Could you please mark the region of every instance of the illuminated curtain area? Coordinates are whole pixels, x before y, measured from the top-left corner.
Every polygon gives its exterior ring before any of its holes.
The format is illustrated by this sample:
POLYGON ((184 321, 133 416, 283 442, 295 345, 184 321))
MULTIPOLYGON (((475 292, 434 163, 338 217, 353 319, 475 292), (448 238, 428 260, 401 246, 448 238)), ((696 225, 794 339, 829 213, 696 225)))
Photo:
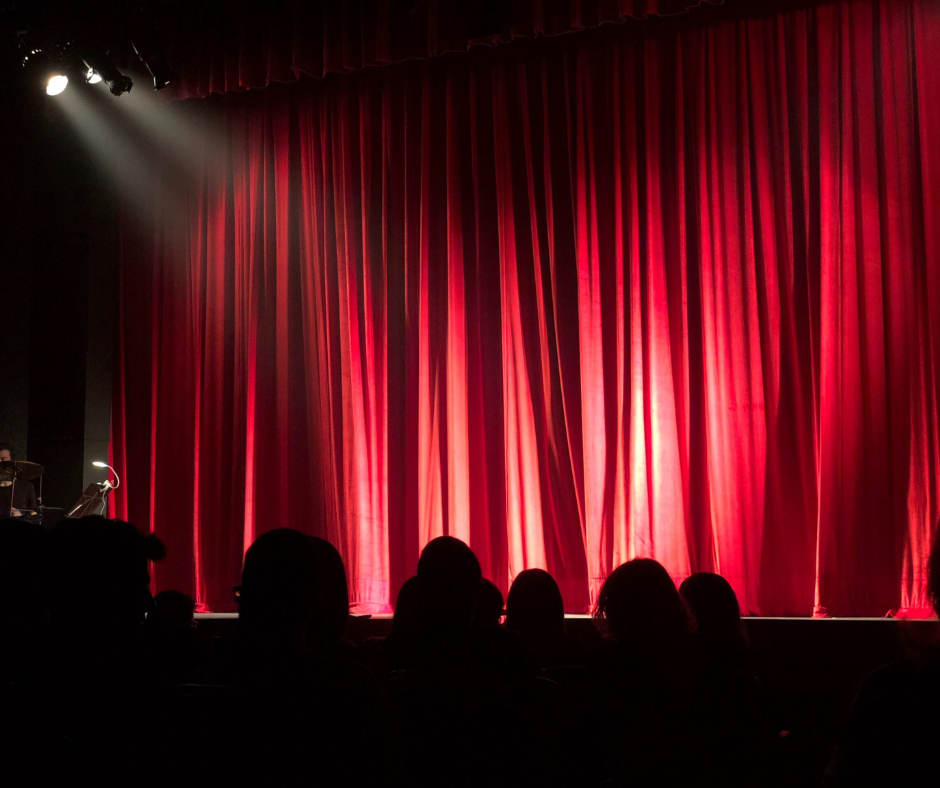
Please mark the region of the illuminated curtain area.
POLYGON ((688 22, 647 36, 626 26, 192 102, 182 107, 204 156, 181 176, 168 161, 143 225, 129 218, 124 229, 120 343, 111 452, 123 479, 114 512, 163 535, 170 557, 155 569, 157 587, 193 590, 206 610, 230 610, 245 548, 259 532, 285 525, 327 537, 342 551, 358 611, 386 611, 428 539, 447 533, 467 541, 502 591, 522 568, 545 567, 558 579, 570 612, 586 611, 610 569, 635 556, 653 556, 678 580, 704 569, 727 576, 746 611, 758 614, 884 615, 891 608, 925 609, 925 561, 938 510, 940 459, 936 401, 940 328, 940 6, 929 0, 859 1, 699 27, 688 22))

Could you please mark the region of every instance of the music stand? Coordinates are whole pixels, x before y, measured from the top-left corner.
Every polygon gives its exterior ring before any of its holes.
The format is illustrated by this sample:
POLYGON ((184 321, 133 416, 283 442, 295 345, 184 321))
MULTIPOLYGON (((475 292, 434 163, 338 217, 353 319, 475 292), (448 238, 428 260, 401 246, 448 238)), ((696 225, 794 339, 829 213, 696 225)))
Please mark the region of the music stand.
POLYGON ((107 497, 112 488, 110 480, 100 484, 94 482, 87 487, 75 505, 65 517, 76 518, 94 515, 107 516, 107 497))

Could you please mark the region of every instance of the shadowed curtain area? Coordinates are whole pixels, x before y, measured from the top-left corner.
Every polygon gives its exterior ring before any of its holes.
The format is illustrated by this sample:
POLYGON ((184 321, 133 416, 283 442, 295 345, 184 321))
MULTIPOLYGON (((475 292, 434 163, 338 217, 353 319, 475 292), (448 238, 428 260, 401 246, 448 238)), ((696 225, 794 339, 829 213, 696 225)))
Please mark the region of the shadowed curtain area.
POLYGON ((721 0, 343 0, 339 2, 320 0, 205 0, 188 6, 184 15, 156 13, 154 20, 168 31, 171 57, 182 77, 165 91, 168 97, 185 98, 263 87, 273 82, 292 82, 301 74, 317 77, 434 56, 536 36, 551 36, 635 19, 682 14, 721 0))
POLYGON ((205 610, 229 611, 245 548, 258 533, 283 525, 327 537, 343 554, 358 611, 385 611, 429 538, 448 533, 467 541, 502 592, 523 568, 545 567, 557 578, 570 612, 585 611, 611 568, 634 556, 654 556, 678 582, 694 571, 718 571, 731 582, 746 612, 765 614, 883 615, 891 608, 927 609, 924 571, 938 503, 937 365, 940 357, 940 7, 933 0, 855 1, 706 24, 620 26, 174 105, 188 127, 186 163, 167 150, 153 167, 150 194, 126 214, 122 245, 120 341, 111 451, 124 483, 115 495, 116 515, 151 527, 167 541, 168 559, 155 569, 156 587, 192 589, 205 610))

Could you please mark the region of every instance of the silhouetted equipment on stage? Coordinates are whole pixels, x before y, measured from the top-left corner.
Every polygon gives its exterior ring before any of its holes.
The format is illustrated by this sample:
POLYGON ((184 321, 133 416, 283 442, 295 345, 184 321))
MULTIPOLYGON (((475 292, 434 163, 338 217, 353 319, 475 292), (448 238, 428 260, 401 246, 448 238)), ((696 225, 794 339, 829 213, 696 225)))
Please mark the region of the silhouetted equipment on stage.
POLYGON ((53 507, 40 505, 35 509, 19 509, 20 515, 17 519, 26 522, 42 525, 49 527, 53 526, 65 516, 65 510, 60 507, 53 507))
MULTIPOLYGON (((67 512, 61 508, 42 505, 42 479, 45 469, 39 464, 27 461, 0 461, 0 519, 12 517, 16 508, 16 516, 24 521, 50 526, 54 525, 64 517, 82 517, 90 515, 107 515, 107 498, 111 491, 119 486, 120 480, 115 472, 113 482, 110 478, 102 483, 93 483, 88 486, 74 506, 67 512), (39 479, 39 491, 34 508, 13 507, 14 493, 17 483, 30 482, 35 479, 39 479)), ((114 470, 104 463, 96 462, 95 466, 114 470)))
POLYGON ((107 516, 107 496, 113 488, 109 480, 102 483, 91 483, 85 490, 73 508, 67 513, 66 517, 77 518, 93 515, 107 516))
POLYGON ((0 481, 31 481, 43 475, 45 470, 41 465, 27 461, 0 461, 0 481))
POLYGON ((44 473, 44 469, 41 465, 27 461, 0 461, 0 483, 8 483, 8 485, 0 486, 0 518, 8 518, 12 516, 14 495, 17 482, 28 482, 41 477, 44 473))
POLYGON ((91 464, 98 468, 107 469, 114 475, 114 481, 109 477, 102 483, 89 485, 84 492, 78 502, 68 513, 67 517, 82 517, 92 515, 107 516, 107 498, 111 491, 117 488, 120 484, 120 479, 113 467, 102 461, 95 461, 91 464))

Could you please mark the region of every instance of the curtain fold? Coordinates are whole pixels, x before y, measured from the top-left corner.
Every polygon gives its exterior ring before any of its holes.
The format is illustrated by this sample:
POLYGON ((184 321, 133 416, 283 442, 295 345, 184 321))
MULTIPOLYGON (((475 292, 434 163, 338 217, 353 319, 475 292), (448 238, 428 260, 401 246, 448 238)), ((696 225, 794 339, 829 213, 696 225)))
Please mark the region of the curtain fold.
POLYGON ((158 587, 194 590, 203 609, 230 610, 244 550, 256 534, 283 524, 328 537, 345 558, 356 610, 387 611, 427 539, 450 533, 468 542, 503 592, 522 568, 545 567, 557 577, 570 612, 586 611, 611 569, 634 556, 655 556, 678 582, 692 572, 710 569, 728 577, 745 611, 757 614, 884 615, 890 608, 926 612, 925 563, 938 514, 940 447, 936 396, 940 323, 940 8, 930 0, 854 0, 753 18, 677 27, 641 38, 622 26, 358 73, 331 80, 172 106, 203 150, 183 177, 164 151, 146 217, 128 216, 123 231, 121 325, 111 455, 125 482, 115 495, 116 512, 165 536, 170 557, 154 570, 158 587))

